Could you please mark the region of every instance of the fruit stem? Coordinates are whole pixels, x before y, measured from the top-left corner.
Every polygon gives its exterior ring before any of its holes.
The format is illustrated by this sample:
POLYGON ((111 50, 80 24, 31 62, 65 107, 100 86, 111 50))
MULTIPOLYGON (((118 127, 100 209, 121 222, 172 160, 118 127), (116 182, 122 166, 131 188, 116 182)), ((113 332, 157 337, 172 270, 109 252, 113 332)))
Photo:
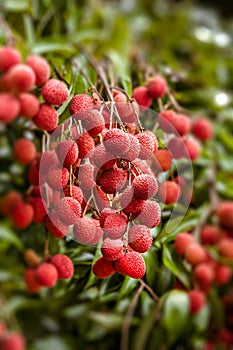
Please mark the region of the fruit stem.
POLYGON ((50 255, 49 248, 49 234, 50 233, 46 232, 45 240, 44 251, 44 261, 47 261, 50 255))

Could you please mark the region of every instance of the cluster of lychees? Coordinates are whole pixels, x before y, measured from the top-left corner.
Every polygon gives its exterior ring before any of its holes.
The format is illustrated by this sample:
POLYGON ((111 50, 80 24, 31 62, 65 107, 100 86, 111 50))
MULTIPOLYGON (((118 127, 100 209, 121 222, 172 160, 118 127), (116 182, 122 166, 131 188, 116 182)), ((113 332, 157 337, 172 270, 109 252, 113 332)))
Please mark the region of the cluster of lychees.
POLYGON ((24 337, 21 333, 17 332, 12 332, 8 331, 7 327, 6 327, 5 323, 4 323, 0 321, 0 349, 3 350, 25 350, 26 348, 26 342, 24 337))
MULTIPOLYGON (((205 225, 200 234, 200 243, 196 242, 191 234, 187 232, 180 233, 176 238, 174 247, 177 254, 192 266, 191 277, 194 289, 188 292, 190 298, 191 312, 196 313, 200 311, 206 303, 206 296, 214 286, 225 286, 231 281, 232 275, 232 271, 231 267, 233 256, 233 202, 222 202, 217 206, 216 215, 219 224, 205 225)), ((222 296, 226 319, 226 327, 217 332, 216 339, 226 345, 233 344, 233 324, 232 319, 233 315, 232 302, 232 293, 228 294, 222 296)))

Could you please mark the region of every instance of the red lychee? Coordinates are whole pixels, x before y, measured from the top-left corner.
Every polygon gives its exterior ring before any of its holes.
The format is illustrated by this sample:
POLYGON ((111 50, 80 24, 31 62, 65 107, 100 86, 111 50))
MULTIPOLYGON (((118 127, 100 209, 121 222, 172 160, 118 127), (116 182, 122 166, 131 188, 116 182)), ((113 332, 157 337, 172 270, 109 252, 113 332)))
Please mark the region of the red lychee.
POLYGON ((133 180, 132 185, 134 192, 134 197, 137 199, 144 200, 152 198, 157 192, 158 190, 158 184, 156 179, 150 175, 144 174, 138 176, 133 180))
POLYGON ((152 235, 150 231, 150 229, 143 225, 133 225, 129 231, 128 236, 128 238, 129 244, 132 249, 140 253, 142 253, 147 252, 150 248, 152 244, 152 235))
POLYGON ((113 128, 113 129, 108 130, 105 135, 103 140, 106 150, 115 156, 119 156, 120 157, 125 154, 128 150, 130 146, 130 140, 127 133, 126 133, 120 129, 113 128))
POLYGON ((145 107, 147 108, 151 106, 153 100, 149 93, 148 88, 145 86, 138 86, 133 89, 132 96, 136 100, 140 107, 145 107))
POLYGON ((191 161, 195 161, 199 156, 201 151, 199 143, 193 138, 188 138, 184 140, 185 152, 185 157, 191 159, 191 161))
POLYGON ((78 174, 77 179, 78 177, 79 186, 81 189, 83 193, 84 193, 92 189, 96 186, 95 179, 95 175, 94 173, 95 169, 93 165, 91 164, 85 163, 87 164, 81 164, 78 169, 78 174))
POLYGON ((37 98, 37 97, 30 93, 28 93, 24 92, 26 93, 22 93, 19 95, 20 111, 20 115, 30 119, 34 117, 39 111, 39 107, 40 107, 39 101, 37 98))
POLYGON ((125 154, 124 152, 123 159, 131 162, 135 160, 139 156, 140 152, 140 143, 138 139, 132 134, 128 134, 129 140, 130 140, 130 144, 129 148, 125 154))
POLYGON ((233 239, 231 238, 222 238, 217 244, 217 248, 220 255, 226 258, 233 259, 233 239))
POLYGON ((188 294, 190 303, 190 310, 192 314, 196 314, 197 313, 202 309, 206 302, 205 294, 202 291, 198 290, 191 290, 187 292, 189 293, 188 294))
POLYGON ((10 89, 12 91, 17 92, 15 93, 26 92, 32 90, 33 86, 35 85, 36 77, 34 72, 31 67, 25 64, 16 64, 9 69, 7 73, 8 77, 7 78, 7 82, 10 89))
POLYGON ((13 226, 18 229, 24 229, 30 225, 33 219, 34 215, 34 211, 32 205, 29 204, 22 201, 18 202, 13 206, 13 207, 11 211, 10 217, 12 221, 13 226))
POLYGON ((52 211, 46 218, 45 221, 45 225, 48 232, 53 236, 57 238, 63 238, 68 234, 69 226, 69 225, 64 224, 60 219, 57 212, 56 211, 52 211))
POLYGON ((123 192, 120 198, 121 207, 125 213, 129 214, 131 213, 133 214, 141 212, 143 210, 145 201, 136 199, 133 195, 134 193, 134 191, 132 187, 129 187, 123 192))
POLYGON ((50 73, 50 67, 46 59, 41 56, 37 55, 31 55, 27 58, 26 63, 26 64, 30 66, 33 70, 35 74, 36 78, 36 85, 41 85, 45 83, 49 79, 50 73))
POLYGON ((38 282, 37 278, 36 269, 34 268, 27 268, 24 273, 24 280, 26 284, 28 291, 32 293, 37 293, 41 288, 42 287, 40 283, 38 282))
POLYGON ((215 274, 213 268, 210 264, 206 263, 201 263, 197 265, 194 270, 194 276, 199 285, 201 290, 205 292, 208 292, 210 289, 213 282, 215 278, 215 274))
POLYGON ((104 227, 104 223, 107 217, 111 214, 116 214, 116 210, 112 208, 104 208, 101 212, 100 214, 99 221, 101 227, 104 227))
POLYGON ((84 127, 89 134, 90 136, 95 137, 100 134, 103 130, 105 126, 105 122, 103 117, 99 111, 95 109, 93 109, 89 111, 86 118, 82 121, 82 123, 84 127))
POLYGON ((42 174, 45 174, 49 171, 47 170, 51 168, 54 166, 58 165, 59 163, 57 155, 54 151, 47 151, 43 152, 40 159, 39 170, 42 174))
POLYGON ((112 239, 116 239, 121 238, 124 233, 126 230, 127 226, 127 222, 125 216, 126 215, 117 214, 113 214, 115 213, 108 215, 104 222, 103 228, 105 233, 108 237, 112 239))
POLYGON ((114 99, 118 113, 121 119, 124 123, 133 123, 137 121, 136 114, 139 115, 140 113, 140 109, 138 103, 134 100, 129 101, 124 93, 119 91, 113 91, 114 99))
POLYGON ((48 131, 52 131, 57 127, 58 123, 59 120, 57 111, 51 106, 44 103, 40 105, 40 107, 39 111, 35 117, 33 117, 33 121, 38 128, 42 130, 48 131))
POLYGON ((141 132, 135 136, 138 140, 140 144, 140 152, 138 157, 143 160, 147 160, 147 159, 151 158, 154 153, 155 149, 155 142, 157 141, 157 145, 158 145, 158 141, 157 140, 155 136, 154 137, 150 134, 145 132, 141 132))
POLYGON ((83 200, 83 194, 81 188, 77 186, 66 185, 63 190, 65 197, 71 197, 75 199, 81 204, 82 204, 83 200))
POLYGON ((27 164, 29 163, 35 158, 36 154, 36 148, 33 142, 32 141, 25 138, 20 138, 22 139, 19 139, 14 143, 13 148, 14 155, 17 161, 23 164, 27 164))
POLYGON ((96 228, 95 224, 91 218, 86 217, 82 217, 82 218, 77 219, 73 228, 73 232, 76 240, 82 244, 90 244, 95 238, 96 232, 96 228))
POLYGON ((226 284, 230 281, 232 276, 232 272, 229 266, 228 265, 220 264, 215 268, 215 280, 217 284, 222 285, 226 284))
POLYGON ((13 190, 11 191, 10 191, 1 199, 0 204, 0 214, 4 215, 5 216, 9 216, 15 204, 22 201, 22 195, 18 192, 13 190))
POLYGON ((9 333, 5 334, 1 340, 1 350, 25 350, 26 348, 26 343, 25 339, 23 335, 17 332, 11 332, 13 333, 9 333))
POLYGON ((63 254, 57 254, 53 256, 50 262, 53 266, 54 265, 58 273, 58 278, 61 279, 68 279, 72 277, 74 273, 74 266, 72 260, 67 256, 63 254))
POLYGON ((204 142, 207 141, 213 137, 213 129, 212 125, 210 121, 204 118, 197 118, 192 125, 192 133, 199 139, 204 142))
POLYGON ((18 115, 20 111, 20 104, 17 98, 12 95, 11 93, 5 92, 4 93, 0 93, 0 122, 7 123, 8 123, 14 120, 18 115))
POLYGON ((183 157, 187 156, 187 152, 185 146, 184 139, 181 137, 174 137, 169 141, 168 145, 168 149, 171 153, 174 159, 180 159, 183 157))
POLYGON ((112 261, 110 261, 104 258, 105 257, 101 257, 94 263, 93 267, 93 271, 94 275, 98 278, 105 278, 109 277, 115 273, 116 271, 113 265, 112 261))
POLYGON ((143 277, 145 273, 146 269, 145 261, 140 253, 134 251, 130 251, 126 253, 125 253, 122 257, 114 262, 114 265, 117 272, 124 275, 128 275, 130 277, 135 279, 139 279, 143 277))
POLYGON ((21 61, 21 55, 19 51, 16 48, 8 46, 5 46, 0 48, 0 71, 3 72, 7 71, 8 69, 14 65, 19 64, 21 61))
POLYGON ((93 139, 87 132, 85 133, 84 133, 79 136, 78 135, 77 142, 76 140, 79 150, 79 158, 82 159, 83 159, 88 156, 88 158, 94 149, 95 148, 95 144, 93 139))
POLYGON ((49 104, 59 106, 65 102, 68 98, 69 97, 69 93, 68 89, 65 84, 61 81, 57 79, 49 79, 43 86, 42 91, 42 95, 45 101, 49 104))
POLYGON ((114 168, 104 171, 100 178, 98 182, 101 188, 105 193, 114 194, 122 189, 125 185, 127 181, 128 174, 126 170, 120 169, 116 167, 115 166, 114 168))
POLYGON ((76 94, 72 99, 70 105, 70 111, 71 115, 74 115, 75 119, 80 120, 87 118, 88 114, 88 113, 94 106, 93 100, 89 95, 85 94, 76 94))
POLYGON ((59 142, 56 148, 56 152, 59 160, 62 165, 68 168, 71 166, 69 165, 73 165, 77 162, 79 151, 78 146, 74 141, 70 140, 64 140, 60 142, 59 142))
POLYGON ((174 125, 174 121, 176 118, 176 113, 172 110, 166 110, 159 113, 158 120, 160 128, 167 133, 174 133, 175 131, 174 125))
POLYGON ((225 202, 221 202, 218 206, 216 213, 219 220, 220 224, 229 229, 233 228, 233 201, 223 201, 225 202))
POLYGON ((56 190, 60 190, 66 186, 69 180, 69 172, 66 168, 59 166, 53 166, 53 167, 49 169, 46 177, 47 181, 47 182, 52 189, 56 190))
POLYGON ((104 235, 104 233, 101 227, 100 226, 99 220, 93 219, 92 220, 94 223, 96 227, 95 237, 94 238, 89 244, 94 246, 98 244, 102 239, 104 235))
POLYGON ((101 252, 106 260, 114 261, 122 257, 124 253, 123 246, 123 241, 120 239, 114 239, 106 238, 103 242, 101 248, 101 252))
POLYGON ((156 98, 160 98, 164 96, 167 91, 167 85, 166 81, 161 75, 157 74, 149 80, 147 87, 148 87, 148 91, 151 97, 156 98))
POLYGON ((179 233, 176 237, 174 247, 175 250, 178 255, 183 256, 185 255, 185 252, 188 245, 192 242, 194 242, 193 236, 190 233, 186 232, 181 232, 183 233, 179 233))
POLYGON ((139 215, 136 216, 136 220, 138 220, 140 224, 147 226, 147 227, 152 228, 158 226, 160 222, 161 218, 161 211, 160 207, 158 203, 154 201, 149 200, 144 202, 143 208, 139 215))
POLYGON ((57 207, 56 208, 58 214, 61 221, 68 225, 71 225, 75 223, 78 218, 80 218, 82 210, 79 202, 73 198, 69 197, 65 197, 61 199, 57 207))
POLYGON ((200 238, 203 245, 204 244, 214 245, 219 241, 223 234, 221 230, 218 226, 214 225, 206 225, 202 230, 200 234, 200 238))
POLYGON ((155 162, 155 167, 158 172, 162 172, 167 171, 171 168, 172 162, 172 156, 169 150, 165 149, 159 149, 155 154, 155 158, 154 156, 155 162))
POLYGON ((185 135, 186 134, 190 131, 191 127, 191 123, 189 118, 185 115, 181 114, 176 114, 175 117, 172 122, 177 134, 181 136, 185 135))
POLYGON ((54 265, 53 265, 50 263, 43 263, 37 268, 36 273, 36 277, 40 285, 46 287, 53 287, 56 283, 58 278, 58 274, 57 270, 54 265))
POLYGON ((180 188, 178 184, 174 181, 166 180, 168 181, 164 181, 160 186, 158 192, 158 197, 161 202, 167 204, 171 204, 175 203, 178 199, 180 194, 180 188))
POLYGON ((185 250, 185 259, 192 265, 197 265, 205 261, 207 256, 206 253, 205 249, 198 243, 194 242, 190 242, 192 243, 188 244, 185 250))
POLYGON ((105 170, 109 169, 113 167, 116 161, 115 157, 110 153, 106 151, 106 150, 103 144, 99 144, 93 151, 93 152, 90 157, 90 159, 91 163, 95 165, 96 167, 101 168, 104 170, 105 170))
POLYGON ((33 222, 40 223, 44 221, 46 216, 47 210, 47 206, 43 199, 42 199, 38 197, 31 197, 28 201, 29 204, 31 204, 34 210, 33 222))

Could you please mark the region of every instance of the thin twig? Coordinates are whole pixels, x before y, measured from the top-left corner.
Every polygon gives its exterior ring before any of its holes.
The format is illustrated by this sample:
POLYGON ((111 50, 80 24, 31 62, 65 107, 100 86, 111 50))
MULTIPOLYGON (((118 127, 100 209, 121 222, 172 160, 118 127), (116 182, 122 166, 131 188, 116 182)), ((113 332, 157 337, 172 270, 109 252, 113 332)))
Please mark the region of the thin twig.
POLYGON ((128 348, 129 334, 131 321, 137 305, 139 297, 142 292, 144 288, 145 287, 141 284, 139 288, 135 294, 130 304, 124 319, 121 332, 121 337, 120 350, 128 350, 128 348))
POLYGON ((45 242, 44 249, 44 261, 47 261, 50 255, 49 248, 49 234, 50 233, 46 232, 45 242))
POLYGON ((159 302, 159 297, 155 294, 152 288, 147 284, 146 283, 145 281, 141 280, 139 280, 140 284, 143 285, 143 286, 149 293, 157 304, 158 300, 159 302))

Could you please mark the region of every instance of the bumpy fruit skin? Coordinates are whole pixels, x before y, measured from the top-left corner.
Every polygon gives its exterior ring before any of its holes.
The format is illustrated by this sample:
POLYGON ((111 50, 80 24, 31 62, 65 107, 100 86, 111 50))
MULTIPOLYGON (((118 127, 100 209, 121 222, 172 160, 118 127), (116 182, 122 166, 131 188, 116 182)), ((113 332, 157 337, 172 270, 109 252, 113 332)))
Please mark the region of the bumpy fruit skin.
POLYGON ((53 151, 46 151, 42 153, 41 156, 39 163, 39 171, 43 174, 47 174, 48 170, 54 166, 59 164, 58 158, 56 153, 53 151))
POLYGON ((136 102, 138 103, 140 107, 146 107, 146 108, 150 107, 153 101, 151 96, 150 95, 147 87, 145 86, 139 86, 134 88, 132 93, 132 97, 135 98, 136 102))
POLYGON ((79 157, 80 159, 84 159, 85 157, 89 157, 93 150, 94 150, 95 146, 95 144, 93 138, 86 132, 78 137, 76 141, 79 149, 79 157))
POLYGON ((66 168, 59 166, 55 166, 51 168, 48 171, 46 178, 47 182, 52 189, 56 190, 60 190, 66 186, 69 180, 69 172, 66 168))
POLYGON ((114 261, 122 257, 124 253, 123 247, 123 243, 121 239, 115 239, 113 240, 109 238, 106 238, 103 242, 101 248, 101 252, 105 259, 112 261, 114 261))
POLYGON ((120 214, 114 214, 114 213, 107 216, 104 222, 103 228, 105 233, 108 237, 112 239, 116 239, 121 238, 125 231, 127 227, 127 222, 125 216, 120 214))
POLYGON ((57 111, 51 106, 44 103, 40 105, 40 107, 39 111, 35 117, 33 117, 33 121, 38 128, 42 130, 48 131, 52 131, 57 127, 59 118, 58 117, 57 111))
POLYGON ((15 332, 5 334, 1 342, 1 350, 25 350, 26 348, 26 344, 25 339, 22 334, 15 332))
POLYGON ((64 224, 60 219, 56 211, 54 211, 48 215, 45 220, 45 225, 49 233, 53 236, 57 238, 63 238, 68 234, 69 226, 69 225, 64 224))
POLYGON ((104 227, 104 223, 107 217, 112 214, 116 214, 117 213, 115 209, 111 208, 104 208, 101 212, 99 218, 99 222, 101 227, 104 227))
POLYGON ((233 259, 233 239, 231 238, 222 238, 217 244, 217 248, 220 255, 227 258, 232 259, 233 259))
POLYGON ((199 143, 193 138, 189 138, 184 140, 185 152, 185 157, 191 159, 191 161, 195 161, 199 156, 201 151, 199 143))
POLYGON ((220 264, 215 268, 215 280, 217 284, 222 285, 226 284, 230 281, 232 277, 232 273, 230 267, 228 265, 220 264))
POLYGON ((142 160, 146 160, 151 158, 156 151, 158 147, 158 142, 155 136, 154 137, 150 134, 145 132, 142 132, 136 135, 136 137, 140 144, 140 152, 138 158, 140 158, 142 160))
POLYGON ((40 285, 46 287, 53 287, 56 283, 58 278, 58 274, 57 270, 54 265, 53 265, 50 263, 43 263, 37 268, 36 273, 36 277, 40 285))
POLYGON ((86 118, 82 121, 82 123, 84 127, 89 134, 90 136, 95 137, 100 134, 103 130, 105 126, 105 122, 103 117, 98 110, 94 109, 90 111, 89 111, 86 118))
POLYGON ((57 79, 49 79, 43 86, 42 91, 42 95, 45 101, 49 104, 59 106, 65 102, 68 98, 69 97, 69 93, 68 89, 65 84, 61 81, 57 79))
POLYGON ((0 48, 0 71, 3 72, 7 71, 11 66, 18 64, 21 62, 21 55, 17 49, 9 46, 10 47, 6 46, 0 48))
POLYGON ((24 203, 22 200, 21 202, 17 202, 12 209, 10 217, 12 221, 13 226, 18 229, 24 229, 30 225, 32 221, 34 216, 34 212, 33 208, 30 204, 24 203))
POLYGON ((178 199, 180 194, 180 189, 179 185, 176 182, 168 180, 166 181, 164 181, 160 186, 158 192, 158 197, 161 202, 167 204, 171 204, 175 203, 178 199))
POLYGON ((119 156, 119 157, 123 155, 127 152, 130 146, 130 140, 127 134, 121 130, 119 129, 114 128, 109 130, 105 134, 103 142, 106 149, 110 153, 115 156, 119 156))
POLYGON ((192 125, 192 133, 199 139, 204 142, 208 141, 209 140, 213 137, 213 129, 212 125, 210 121, 204 118, 198 118, 197 121, 196 119, 192 125))
POLYGON ((156 75, 149 80, 148 85, 148 91, 151 97, 156 98, 160 98, 164 96, 166 94, 167 90, 167 84, 165 79, 160 75, 156 75))
POLYGON ((157 192, 158 190, 158 185, 157 180, 153 177, 149 175, 145 174, 143 174, 138 176, 133 180, 132 185, 134 192, 134 198, 144 200, 152 198, 157 192))
POLYGON ((72 260, 67 256, 63 254, 57 254, 53 256, 50 262, 53 266, 54 265, 58 273, 58 278, 61 279, 68 279, 72 277, 74 273, 74 266, 72 260))
POLYGON ((174 248, 177 254, 184 257, 186 249, 189 244, 194 241, 193 237, 190 233, 186 232, 183 232, 178 234, 175 240, 174 248))
POLYGON ((103 239, 104 233, 101 227, 100 226, 99 220, 95 219, 92 219, 93 223, 95 224, 96 230, 94 239, 90 242, 90 245, 95 246, 103 239))
POLYGON ((205 292, 208 292, 210 289, 213 283, 215 278, 215 274, 213 268, 210 264, 206 263, 201 263, 197 265, 194 270, 194 276, 199 285, 201 290, 205 292))
POLYGON ((147 252, 150 248, 152 244, 152 235, 150 231, 150 229, 143 225, 133 225, 129 231, 128 236, 128 238, 129 244, 132 249, 140 253, 142 253, 147 252))
POLYGON ((88 115, 88 111, 90 111, 94 106, 93 100, 89 95, 85 94, 76 94, 72 99, 70 105, 70 113, 75 116, 75 119, 80 120, 86 119, 88 115))
POLYGON ((114 156, 106 150, 103 144, 99 144, 93 151, 93 152, 90 157, 90 159, 91 163, 95 165, 96 167, 101 168, 104 170, 105 170, 109 169, 113 167, 116 161, 114 156))
POLYGON ((130 140, 130 144, 129 148, 125 154, 124 152, 123 159, 130 162, 131 162, 135 160, 139 156, 140 152, 140 144, 138 139, 132 134, 128 134, 129 140, 130 140))
POLYGON ((202 244, 215 245, 221 238, 223 233, 221 229, 217 226, 213 225, 206 225, 202 230, 200 234, 200 237, 202 244))
POLYGON ((21 93, 18 98, 19 99, 20 107, 20 115, 21 115, 29 119, 33 118, 39 111, 39 105, 40 107, 39 101, 33 94, 24 92, 26 93, 21 93))
POLYGON ((11 93, 5 92, 4 93, 0 93, 0 122, 7 123, 8 123, 14 120, 18 115, 20 111, 20 104, 17 98, 12 95, 11 93))
POLYGON ((116 103, 116 107, 119 115, 121 119, 124 123, 135 123, 137 119, 135 114, 139 115, 140 113, 140 109, 138 104, 135 100, 131 101, 129 101, 124 93, 119 91, 113 91, 114 100, 116 103))
POLYGON ((77 178, 79 183, 79 186, 83 192, 85 194, 96 186, 95 179, 95 175, 94 173, 95 169, 93 165, 91 164, 85 163, 87 164, 81 164, 78 169, 78 174, 77 178))
POLYGON ((20 138, 22 139, 19 139, 14 143, 13 148, 14 155, 17 161, 23 164, 27 164, 31 162, 34 159, 36 155, 36 148, 33 142, 25 138, 20 138))
POLYGON ((103 257, 101 257, 94 263, 93 268, 93 272, 96 277, 103 279, 112 276, 116 271, 113 265, 112 261, 110 261, 106 259, 103 257))
POLYGON ((26 64, 30 66, 33 70, 35 74, 36 78, 36 85, 41 85, 45 83, 49 79, 50 73, 50 67, 48 63, 42 56, 36 55, 31 55, 27 58, 26 63, 26 64))
POLYGON ((26 284, 28 291, 32 293, 36 293, 39 292, 42 286, 41 285, 38 281, 37 278, 36 269, 34 268, 27 268, 24 273, 24 280, 26 284))
POLYGON ((13 66, 8 70, 7 75, 8 75, 7 82, 11 91, 13 91, 17 93, 30 91, 32 89, 35 84, 36 79, 34 71, 28 65, 24 64, 18 64, 13 66))
POLYGON ((70 140, 64 140, 60 142, 59 142, 56 148, 56 152, 59 160, 62 165, 69 168, 71 166, 69 165, 74 165, 77 161, 79 153, 78 147, 76 143, 74 141, 70 140))
POLYGON ((98 182, 102 190, 106 193, 110 194, 114 194, 122 189, 125 185, 127 181, 127 178, 128 174, 126 170, 120 169, 116 167, 113 168, 105 171, 101 176, 98 182))
POLYGON ((129 251, 126 253, 119 259, 114 262, 114 265, 117 272, 124 275, 128 275, 130 277, 135 279, 139 279, 143 277, 145 273, 146 269, 145 261, 140 253, 133 251, 129 251))
POLYGON ((75 199, 81 204, 82 204, 84 197, 83 199, 83 194, 81 188, 77 186, 66 185, 63 190, 64 196, 67 197, 71 197, 75 199))
POLYGON ((139 221, 139 223, 148 227, 151 228, 158 226, 160 222, 161 218, 161 211, 160 207, 158 203, 154 201, 149 200, 144 202, 143 208, 139 215, 135 217, 139 221))
POLYGON ((46 216, 47 210, 47 206, 43 199, 36 197, 31 197, 28 201, 32 206, 34 210, 34 214, 33 219, 34 222, 39 223, 44 222, 46 216))
POLYGON ((12 190, 7 193, 0 202, 0 214, 4 215, 5 216, 9 216, 15 204, 22 201, 22 196, 19 192, 15 191, 12 190))
POLYGON ((169 141, 168 146, 168 148, 172 155, 174 159, 181 159, 181 158, 186 156, 186 158, 188 154, 185 146, 184 139, 181 137, 174 137, 169 141))
POLYGON ((126 214, 130 214, 131 213, 133 214, 138 213, 142 211, 144 207, 145 201, 136 199, 133 195, 134 193, 133 189, 132 187, 128 187, 122 194, 120 198, 121 207, 126 214))
POLYGON ((188 294, 190 302, 190 311, 192 314, 196 314, 197 313, 202 309, 206 302, 205 294, 201 291, 197 290, 191 290, 187 292, 189 293, 188 294))
POLYGON ((173 120, 173 125, 176 131, 176 134, 180 135, 178 136, 183 136, 190 132, 191 127, 191 123, 190 120, 186 115, 180 114, 176 114, 175 118, 173 120))
POLYGON ((155 162, 155 166, 157 171, 160 172, 168 171, 171 167, 172 163, 172 156, 169 150, 165 149, 159 149, 155 154, 155 158, 154 156, 155 162))
POLYGON ((233 201, 226 201, 221 203, 220 203, 217 209, 217 211, 216 213, 219 220, 220 224, 227 228, 232 229, 233 227, 233 201))
POLYGON ((192 265, 196 265, 201 263, 205 261, 206 259, 206 252, 204 248, 199 244, 195 242, 191 242, 186 248, 185 253, 185 259, 192 265))
POLYGON ((79 202, 73 198, 69 197, 65 197, 61 199, 57 207, 56 208, 58 214, 62 222, 63 222, 68 225, 71 225, 75 223, 78 218, 80 218, 82 210, 79 202))
POLYGON ((76 240, 82 244, 90 244, 95 238, 96 232, 96 228, 95 224, 92 219, 91 219, 87 217, 81 217, 83 218, 76 219, 73 229, 74 237, 75 235, 76 240))

